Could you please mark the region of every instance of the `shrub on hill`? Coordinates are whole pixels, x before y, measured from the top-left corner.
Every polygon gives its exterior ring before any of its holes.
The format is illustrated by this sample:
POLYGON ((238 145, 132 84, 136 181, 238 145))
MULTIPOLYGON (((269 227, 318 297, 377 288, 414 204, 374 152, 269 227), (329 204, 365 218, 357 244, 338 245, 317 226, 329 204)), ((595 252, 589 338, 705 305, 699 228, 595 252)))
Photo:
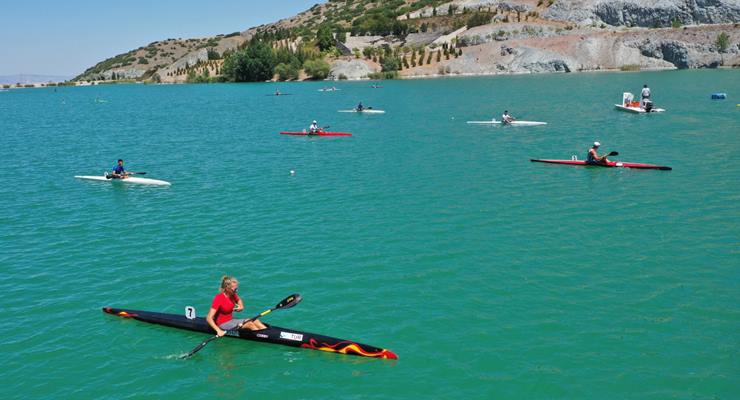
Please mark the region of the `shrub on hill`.
POLYGON ((319 80, 326 79, 330 71, 330 67, 328 63, 321 59, 315 59, 313 60, 308 60, 304 62, 303 66, 306 73, 308 75, 313 79, 319 80))
POLYGON ((388 72, 397 71, 401 69, 401 63, 399 59, 397 57, 393 56, 388 56, 390 57, 385 57, 382 63, 382 71, 384 72, 388 72))
POLYGON ((299 78, 300 68, 292 64, 280 63, 275 68, 275 74, 278 75, 278 79, 283 81, 288 80, 295 80, 299 78))
POLYGON ((491 22, 491 15, 487 13, 481 12, 475 12, 468 17, 468 23, 467 21, 468 28, 472 28, 472 27, 484 25, 491 22))

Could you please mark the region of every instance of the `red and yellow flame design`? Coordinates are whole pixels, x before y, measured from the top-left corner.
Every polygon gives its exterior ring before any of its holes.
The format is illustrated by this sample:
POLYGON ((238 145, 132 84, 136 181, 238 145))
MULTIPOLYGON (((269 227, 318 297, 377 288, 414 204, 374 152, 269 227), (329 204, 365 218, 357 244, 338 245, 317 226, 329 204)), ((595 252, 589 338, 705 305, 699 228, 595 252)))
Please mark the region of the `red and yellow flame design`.
MULTIPOLYGON (((117 313, 115 313, 116 316, 127 318, 133 318, 137 316, 137 314, 132 314, 125 311, 120 311, 117 313)), ((103 311, 107 313, 114 314, 113 308, 112 310, 110 307, 107 307, 103 308, 103 311)))
POLYGON ((301 345, 301 347, 324 351, 331 352, 377 358, 390 359, 398 359, 397 355, 391 351, 386 349, 374 352, 368 351, 362 348, 362 346, 354 342, 348 341, 344 341, 331 345, 325 343, 319 344, 313 337, 309 342, 301 345))

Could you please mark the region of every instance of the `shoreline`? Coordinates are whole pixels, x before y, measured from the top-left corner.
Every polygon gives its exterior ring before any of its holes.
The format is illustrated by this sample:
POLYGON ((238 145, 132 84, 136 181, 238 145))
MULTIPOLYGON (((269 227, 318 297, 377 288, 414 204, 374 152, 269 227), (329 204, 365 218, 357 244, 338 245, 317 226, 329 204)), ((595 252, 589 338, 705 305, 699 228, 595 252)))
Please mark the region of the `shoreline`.
POLYGON ((204 82, 200 83, 182 82, 163 82, 159 83, 138 81, 105 81, 58 83, 40 83, 19 85, 0 85, 0 91, 6 91, 22 89, 34 89, 68 87, 106 86, 111 85, 170 85, 235 84, 266 83, 293 83, 322 82, 335 84, 339 82, 362 82, 367 81, 372 82, 414 80, 457 78, 496 77, 531 75, 559 75, 582 74, 613 73, 665 72, 670 71, 729 70, 738 70, 740 67, 730 66, 721 66, 716 68, 696 68, 684 69, 672 67, 659 68, 659 67, 634 70, 608 69, 592 69, 569 72, 552 71, 544 72, 513 72, 491 73, 459 73, 400 76, 394 79, 374 79, 368 78, 337 80, 298 80, 282 81, 272 80, 261 82, 204 82))

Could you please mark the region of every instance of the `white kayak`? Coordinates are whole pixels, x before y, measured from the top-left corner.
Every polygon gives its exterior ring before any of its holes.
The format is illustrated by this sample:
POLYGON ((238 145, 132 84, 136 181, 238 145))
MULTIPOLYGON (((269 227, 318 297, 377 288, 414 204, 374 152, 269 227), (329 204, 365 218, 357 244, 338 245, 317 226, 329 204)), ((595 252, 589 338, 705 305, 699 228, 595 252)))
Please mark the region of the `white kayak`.
MULTIPOLYGON (((615 108, 619 110, 634 113, 647 113, 647 112, 644 108, 638 107, 634 107, 626 106, 619 104, 615 104, 615 108)), ((658 112, 664 112, 667 110, 660 108, 654 108, 650 111, 651 113, 658 112)))
POLYGON ((370 109, 356 110, 358 109, 352 109, 350 110, 340 110, 337 112, 350 113, 358 113, 377 114, 381 114, 386 112, 384 110, 370 109))
MULTIPOLYGON (((517 120, 503 125, 520 126, 532 126, 547 125, 547 122, 529 121, 517 120)), ((501 125, 502 121, 495 120, 481 121, 467 121, 468 124, 493 125, 496 124, 501 125)))
POLYGON ((124 179, 109 179, 105 176, 75 176, 75 178, 84 180, 105 181, 107 182, 137 184, 151 185, 168 186, 172 184, 166 181, 146 178, 135 177, 131 177, 124 179))
POLYGON ((339 91, 342 89, 334 89, 328 88, 330 89, 318 89, 319 92, 328 92, 339 91))

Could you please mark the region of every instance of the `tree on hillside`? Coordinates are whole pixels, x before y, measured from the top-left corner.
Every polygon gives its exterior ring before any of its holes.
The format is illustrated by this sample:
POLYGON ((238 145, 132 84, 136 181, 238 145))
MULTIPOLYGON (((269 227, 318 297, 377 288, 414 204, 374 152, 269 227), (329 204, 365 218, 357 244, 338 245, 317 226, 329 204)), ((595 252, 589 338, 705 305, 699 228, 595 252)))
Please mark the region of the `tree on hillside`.
POLYGON ((401 69, 401 63, 399 59, 393 56, 388 56, 390 57, 385 57, 382 63, 382 71, 385 72, 397 71, 401 69))
POLYGON ((215 48, 211 47, 207 49, 207 56, 208 60, 217 60, 221 59, 221 56, 215 48))
POLYGON ((721 62, 724 66, 724 61, 722 53, 724 53, 728 50, 730 42, 729 41, 729 37, 725 32, 721 32, 717 37, 715 43, 716 46, 718 50, 721 55, 721 62))
POLYGON ((729 37, 725 32, 721 32, 717 37, 715 43, 720 53, 725 53, 729 47, 729 37))
POLYGON ((245 49, 232 54, 225 60, 222 69, 222 73, 227 80, 236 82, 253 81, 264 81, 272 78, 275 64, 275 57, 272 49, 270 45, 261 41, 252 41, 245 49))
POLYGON ((320 50, 324 51, 330 49, 334 47, 335 43, 331 27, 328 25, 321 25, 318 29, 316 34, 317 44, 320 50))
POLYGON ((337 30, 336 33, 336 40, 342 43, 345 43, 347 39, 347 32, 343 30, 337 30))

